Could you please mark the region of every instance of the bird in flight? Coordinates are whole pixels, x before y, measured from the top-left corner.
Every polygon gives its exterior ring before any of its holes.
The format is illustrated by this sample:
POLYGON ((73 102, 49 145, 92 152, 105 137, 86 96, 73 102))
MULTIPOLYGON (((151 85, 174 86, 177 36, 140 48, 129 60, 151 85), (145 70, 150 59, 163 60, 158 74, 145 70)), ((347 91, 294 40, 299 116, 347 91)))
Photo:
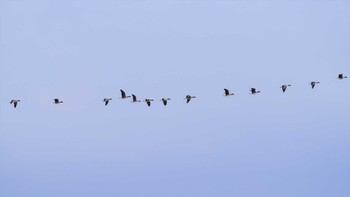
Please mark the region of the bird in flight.
POLYGON ((230 96, 235 94, 233 93, 229 93, 231 92, 227 89, 224 89, 224 96, 230 96))
POLYGON ((338 77, 339 81, 340 80, 347 78, 347 76, 342 75, 344 74, 339 74, 338 77))
POLYGON ((287 85, 282 85, 281 87, 283 92, 285 92, 287 88, 288 87, 292 86, 289 84, 287 85))
POLYGON ((196 98, 196 96, 186 95, 185 100, 186 98, 186 103, 189 103, 191 99, 196 98))
POLYGON ((256 94, 261 92, 259 91, 257 91, 256 88, 251 88, 250 92, 252 93, 250 94, 256 94))
POLYGON ((104 101, 105 105, 106 107, 111 99, 112 101, 112 98, 104 98, 103 103, 104 101))
POLYGON ((145 99, 144 102, 146 102, 149 107, 151 106, 151 102, 155 100, 151 99, 145 99))
POLYGON ((131 98, 129 97, 131 96, 126 96, 126 93, 121 89, 120 88, 121 95, 121 99, 131 98))
POLYGON ((14 108, 16 108, 18 103, 19 101, 20 103, 20 100, 12 99, 10 102, 10 104, 13 104, 14 108))
POLYGON ((133 98, 132 102, 134 103, 141 102, 141 101, 136 99, 138 98, 133 94, 132 95, 132 100, 133 98))
POLYGON ((164 106, 166 106, 168 101, 171 99, 169 98, 162 98, 161 101, 163 102, 164 106))
POLYGON ((54 104, 59 104, 64 102, 62 101, 60 101, 60 100, 56 98, 55 100, 54 98, 54 104))
POLYGON ((310 84, 313 90, 316 85, 317 84, 321 83, 320 82, 312 81, 310 84))

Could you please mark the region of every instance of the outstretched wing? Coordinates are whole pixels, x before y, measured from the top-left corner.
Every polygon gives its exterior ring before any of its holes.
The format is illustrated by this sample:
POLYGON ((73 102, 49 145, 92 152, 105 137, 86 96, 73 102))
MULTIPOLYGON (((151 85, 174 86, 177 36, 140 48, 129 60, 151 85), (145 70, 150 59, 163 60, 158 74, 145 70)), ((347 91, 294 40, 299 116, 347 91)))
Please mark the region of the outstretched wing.
POLYGON ((165 107, 167 104, 167 100, 163 99, 163 103, 165 107))
POLYGON ((137 100, 136 96, 133 94, 132 93, 133 102, 136 102, 137 100))
POLYGON ((225 93, 225 95, 229 95, 230 94, 228 89, 224 89, 225 93))
POLYGON ((123 98, 127 97, 126 96, 125 92, 121 89, 120 90, 122 99, 123 98))

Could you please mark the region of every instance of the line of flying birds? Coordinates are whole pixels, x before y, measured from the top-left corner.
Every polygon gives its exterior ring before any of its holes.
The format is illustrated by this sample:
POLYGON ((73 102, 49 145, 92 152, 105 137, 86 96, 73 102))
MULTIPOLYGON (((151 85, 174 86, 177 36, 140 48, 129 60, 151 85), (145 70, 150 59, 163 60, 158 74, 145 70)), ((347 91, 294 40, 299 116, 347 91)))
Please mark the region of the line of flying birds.
MULTIPOLYGON (((121 99, 126 99, 132 97, 132 101, 130 102, 135 103, 142 102, 141 100, 138 100, 136 96, 133 93, 131 96, 127 96, 125 92, 121 89, 120 88, 121 95, 121 99)), ((12 103, 15 109, 21 100, 13 99, 10 102, 11 105, 12 103)), ((196 96, 186 95, 185 100, 186 98, 186 103, 189 103, 191 100, 192 99, 196 98, 196 96)), ((150 108, 152 102, 155 100, 148 98, 146 98, 143 102, 147 102, 146 103, 150 108)), ((231 93, 228 89, 224 89, 224 96, 231 96, 235 94, 233 93, 231 93)), ((287 88, 291 86, 290 84, 286 84, 279 87, 282 89, 283 93, 287 90, 287 88)), ((163 98, 159 101, 162 101, 164 106, 166 106, 168 102, 168 101, 172 100, 169 98, 163 98)), ((314 89, 316 85, 320 83, 321 82, 316 81, 312 81, 311 83, 310 81, 311 88, 314 89)), ((261 92, 255 88, 251 88, 250 91, 251 94, 257 94, 261 92)), ((111 98, 104 98, 103 101, 106 107, 108 104, 112 99, 113 98, 111 98)), ((341 80, 346 78, 348 77, 342 74, 339 74, 337 78, 337 79, 341 80)), ((56 98, 57 99, 52 99, 55 101, 52 103, 56 104, 60 104, 64 102, 60 100, 56 98)))

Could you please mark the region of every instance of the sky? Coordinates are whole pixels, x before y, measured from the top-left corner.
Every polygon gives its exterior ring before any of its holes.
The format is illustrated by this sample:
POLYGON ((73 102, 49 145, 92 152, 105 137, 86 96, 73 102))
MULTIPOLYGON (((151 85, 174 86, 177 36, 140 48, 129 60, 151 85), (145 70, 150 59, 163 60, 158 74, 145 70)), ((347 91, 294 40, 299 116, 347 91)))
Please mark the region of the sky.
POLYGON ((86 196, 161 197, 195 196, 202 197, 271 197, 318 196, 348 197, 350 193, 350 91, 350 79, 337 80, 337 74, 342 73, 350 76, 350 1, 278 0, 263 1, 195 0, 100 0, 27 0, 0 0, 0 197, 86 196), (120 99, 120 89, 141 99, 154 98, 152 106, 120 99), (198 97, 187 104, 183 98, 188 94, 198 97), (12 99, 21 99, 16 109, 8 103, 12 99), (170 96, 171 101, 164 107, 159 99, 170 96), (236 94, 225 98, 223 88, 229 89, 236 94), (283 84, 292 84, 284 94, 279 87, 283 84), (249 94, 249 89, 254 87, 262 92, 256 95, 249 94), (312 90, 309 83, 313 80, 322 82, 312 90), (106 107, 102 101, 106 96, 113 99, 106 107), (63 104, 53 105, 54 97, 63 100, 63 104))

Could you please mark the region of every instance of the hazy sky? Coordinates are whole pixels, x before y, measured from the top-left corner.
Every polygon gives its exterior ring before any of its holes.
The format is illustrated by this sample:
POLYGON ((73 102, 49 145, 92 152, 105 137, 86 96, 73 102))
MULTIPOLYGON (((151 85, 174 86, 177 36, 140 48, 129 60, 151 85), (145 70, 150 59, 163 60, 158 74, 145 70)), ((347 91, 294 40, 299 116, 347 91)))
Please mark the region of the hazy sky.
POLYGON ((340 72, 350 76, 350 1, 278 1, 180 0, 176 1, 134 0, 124 1, 102 0, 49 0, 0 0, 0 197, 92 196, 151 197, 233 197, 270 197, 321 196, 350 197, 350 79, 340 81, 335 78, 340 72), (144 103, 135 104, 119 99, 119 88, 142 99, 149 97, 156 100, 150 108, 144 103), (228 88, 236 94, 231 97, 223 97, 223 88, 228 88), (22 99, 15 110, 9 103, 10 99, 22 99), (279 87, 286 83, 293 84, 284 95, 279 87), (254 86, 263 93, 252 96, 248 90, 254 86), (165 108, 159 100, 166 96, 172 99, 165 108), (186 104, 184 98, 188 93, 198 98, 186 104), (114 98, 106 108, 101 100, 106 97, 114 98), (314 80, 322 82, 312 91, 309 83, 314 80), (65 101, 62 105, 52 105, 54 97, 65 101))

